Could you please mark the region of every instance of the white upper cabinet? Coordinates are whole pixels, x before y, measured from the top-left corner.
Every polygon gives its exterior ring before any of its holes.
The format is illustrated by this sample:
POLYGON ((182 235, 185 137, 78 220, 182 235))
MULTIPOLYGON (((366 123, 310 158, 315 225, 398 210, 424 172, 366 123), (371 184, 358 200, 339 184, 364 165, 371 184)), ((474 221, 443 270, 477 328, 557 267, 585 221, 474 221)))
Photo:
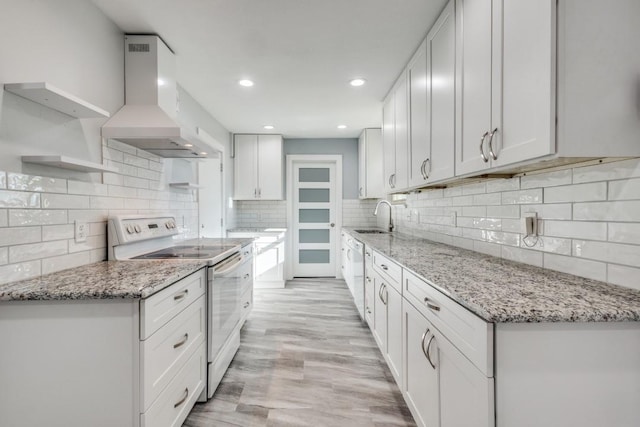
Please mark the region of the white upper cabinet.
POLYGON ((409 186, 417 186, 426 182, 427 178, 425 171, 426 164, 430 162, 431 144, 428 127, 427 96, 428 79, 427 72, 427 44, 426 39, 420 46, 410 62, 408 66, 409 104, 409 169, 408 174, 409 186))
POLYGON ((359 199, 376 198, 381 198, 384 194, 382 139, 381 129, 377 128, 371 128, 369 129, 364 129, 359 138, 358 152, 359 154, 359 199))
POLYGON ((408 186, 409 136, 408 121, 409 108, 408 101, 408 92, 407 75, 403 71, 385 101, 383 108, 383 145, 384 163, 383 167, 385 191, 390 192, 400 191, 408 186))
POLYGON ((494 167, 511 164, 555 153, 555 93, 554 89, 555 69, 555 0, 525 0, 514 2, 499 0, 456 0, 458 17, 457 27, 458 37, 457 53, 458 81, 457 108, 456 175, 463 175, 494 167))
POLYGON ((281 135, 249 135, 239 134, 234 136, 234 200, 283 200, 283 174, 282 167, 283 143, 281 135))
POLYGON ((423 167, 427 183, 435 182, 454 177, 455 117, 455 2, 451 0, 445 8, 427 36, 427 77, 428 123, 427 128, 430 133, 430 154, 423 167))

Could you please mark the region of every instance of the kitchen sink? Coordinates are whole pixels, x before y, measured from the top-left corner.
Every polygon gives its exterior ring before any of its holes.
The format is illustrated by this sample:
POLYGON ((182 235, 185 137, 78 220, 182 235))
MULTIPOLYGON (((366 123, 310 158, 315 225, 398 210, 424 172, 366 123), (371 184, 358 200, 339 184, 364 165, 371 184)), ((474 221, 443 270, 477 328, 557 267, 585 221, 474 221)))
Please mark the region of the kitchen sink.
POLYGON ((387 234, 390 232, 386 231, 369 229, 364 229, 360 230, 356 229, 355 232, 362 234, 387 234))

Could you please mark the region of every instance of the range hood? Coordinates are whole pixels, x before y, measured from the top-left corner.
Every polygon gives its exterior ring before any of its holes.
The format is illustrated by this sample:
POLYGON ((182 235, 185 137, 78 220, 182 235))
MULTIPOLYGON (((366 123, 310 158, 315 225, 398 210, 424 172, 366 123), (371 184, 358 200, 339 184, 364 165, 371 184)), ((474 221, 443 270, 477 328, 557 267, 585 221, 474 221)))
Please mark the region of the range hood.
POLYGON ((175 57, 171 51, 157 35, 125 35, 125 105, 102 126, 102 137, 117 140, 162 157, 171 158, 200 158, 215 157, 212 148, 196 137, 194 132, 189 132, 177 122, 178 106, 175 57))

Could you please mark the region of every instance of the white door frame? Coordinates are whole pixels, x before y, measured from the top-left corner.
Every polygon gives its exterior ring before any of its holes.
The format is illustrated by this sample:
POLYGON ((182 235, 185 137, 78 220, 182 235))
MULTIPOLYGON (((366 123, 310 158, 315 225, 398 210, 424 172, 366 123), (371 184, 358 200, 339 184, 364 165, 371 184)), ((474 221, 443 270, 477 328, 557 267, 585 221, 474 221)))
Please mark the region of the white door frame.
POLYGON ((307 162, 311 163, 322 162, 331 162, 335 163, 336 177, 335 189, 336 203, 336 211, 335 227, 336 231, 334 241, 335 271, 335 277, 340 277, 340 266, 341 262, 338 258, 340 251, 341 241, 339 238, 342 225, 343 175, 342 162, 342 155, 286 155, 286 181, 287 219, 287 259, 285 272, 287 281, 293 279, 294 242, 295 238, 293 231, 293 224, 295 216, 293 202, 293 189, 294 185, 293 172, 294 162, 307 162))

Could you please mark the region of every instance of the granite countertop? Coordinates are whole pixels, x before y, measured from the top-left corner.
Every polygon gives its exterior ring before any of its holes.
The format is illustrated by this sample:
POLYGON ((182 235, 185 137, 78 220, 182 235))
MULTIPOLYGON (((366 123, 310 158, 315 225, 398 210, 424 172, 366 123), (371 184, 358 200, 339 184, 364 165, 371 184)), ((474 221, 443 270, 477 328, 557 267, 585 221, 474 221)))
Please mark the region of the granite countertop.
POLYGON ((207 262, 194 260, 173 260, 166 260, 105 261, 73 268, 26 280, 4 284, 0 285, 0 301, 19 300, 69 300, 92 299, 135 299, 148 297, 205 266, 207 262))
POLYGON ((392 259, 424 279, 440 291, 488 322, 575 322, 640 321, 640 291, 507 260, 399 233, 388 234, 360 234, 349 228, 345 228, 353 237, 392 259))
MULTIPOLYGON (((135 299, 148 297, 207 265, 207 260, 181 259, 158 260, 108 261, 95 263, 61 271, 22 281, 0 284, 0 301, 23 300, 69 300, 92 299, 135 299)), ((244 246, 253 242, 251 238, 201 238, 175 241, 176 245, 244 246)))

